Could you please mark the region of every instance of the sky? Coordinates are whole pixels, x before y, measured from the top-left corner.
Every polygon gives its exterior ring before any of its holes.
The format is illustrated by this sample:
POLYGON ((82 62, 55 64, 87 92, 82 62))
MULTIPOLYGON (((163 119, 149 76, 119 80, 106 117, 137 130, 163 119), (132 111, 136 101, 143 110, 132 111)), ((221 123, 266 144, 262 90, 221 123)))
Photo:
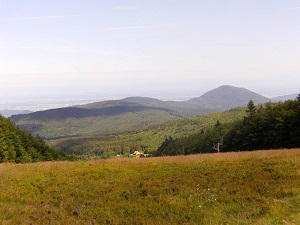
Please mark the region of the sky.
POLYGON ((85 98, 104 99, 133 96, 158 97, 162 99, 182 99, 201 95, 205 92, 224 84, 246 88, 269 97, 296 93, 300 93, 300 1, 283 0, 155 0, 24 0, 0 0, 0 107, 9 107, 9 103, 55 99, 78 99, 85 98))

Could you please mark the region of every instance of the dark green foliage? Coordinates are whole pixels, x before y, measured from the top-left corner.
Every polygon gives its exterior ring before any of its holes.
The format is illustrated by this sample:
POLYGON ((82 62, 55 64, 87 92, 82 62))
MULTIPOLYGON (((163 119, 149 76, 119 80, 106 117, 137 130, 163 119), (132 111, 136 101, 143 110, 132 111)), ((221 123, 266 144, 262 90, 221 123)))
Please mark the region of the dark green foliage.
POLYGON ((184 147, 183 147, 182 143, 176 141, 175 141, 172 137, 166 138, 162 145, 159 148, 157 152, 161 153, 158 155, 181 155, 185 153, 184 151, 184 147))
POLYGON ((249 119, 253 119, 252 118, 254 115, 256 111, 256 107, 253 101, 251 100, 250 100, 247 106, 247 111, 246 109, 247 115, 247 116, 249 119))
POLYGON ((273 103, 267 103, 258 107, 254 105, 253 101, 250 101, 246 111, 247 115, 244 119, 222 125, 218 120, 214 127, 205 130, 205 132, 201 131, 200 133, 179 138, 171 141, 168 139, 158 148, 157 155, 169 155, 188 154, 212 152, 216 151, 216 146, 220 146, 220 151, 241 151, 248 150, 269 149, 292 148, 300 147, 300 101, 299 98, 296 100, 290 100, 285 102, 273 103))
POLYGON ((216 122, 215 126, 206 130, 206 131, 201 130, 199 133, 180 138, 170 141, 170 139, 162 144, 158 149, 156 153, 157 156, 168 155, 180 155, 182 154, 189 155, 187 154, 206 153, 215 152, 214 144, 220 143, 223 138, 223 134, 228 132, 231 126, 228 124, 221 125, 220 123, 216 122))
POLYGON ((34 137, 27 132, 22 131, 16 126, 8 119, 0 116, 0 162, 11 162, 22 163, 42 161, 56 160, 67 159, 67 154, 63 153, 50 148, 42 139, 34 137))
POLYGON ((300 128, 299 123, 300 119, 299 108, 299 102, 290 100, 283 103, 268 103, 259 107, 255 113, 251 117, 249 115, 232 129, 227 138, 227 145, 223 147, 227 149, 238 150, 272 149, 283 148, 294 148, 300 146, 300 128))

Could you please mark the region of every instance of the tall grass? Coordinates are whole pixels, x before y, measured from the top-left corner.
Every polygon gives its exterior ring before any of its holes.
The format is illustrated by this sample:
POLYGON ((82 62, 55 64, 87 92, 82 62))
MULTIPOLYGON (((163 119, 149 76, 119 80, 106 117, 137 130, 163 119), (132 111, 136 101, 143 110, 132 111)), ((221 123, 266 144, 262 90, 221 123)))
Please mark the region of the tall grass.
POLYGON ((300 224, 300 148, 295 150, 261 151, 254 152, 232 153, 137 159, 118 159, 70 162, 50 162, 30 164, 0 164, 0 224, 7 224, 300 224))

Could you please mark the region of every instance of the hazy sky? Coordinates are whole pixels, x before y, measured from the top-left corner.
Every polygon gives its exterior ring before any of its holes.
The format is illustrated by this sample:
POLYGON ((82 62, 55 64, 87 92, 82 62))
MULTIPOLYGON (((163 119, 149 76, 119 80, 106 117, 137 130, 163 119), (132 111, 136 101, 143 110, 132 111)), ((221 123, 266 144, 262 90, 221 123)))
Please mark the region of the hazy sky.
POLYGON ((94 95, 102 96, 157 95, 200 95, 209 90, 223 84, 227 84, 246 88, 267 95, 276 95, 298 93, 300 88, 300 0, 282 0, 136 0, 0 0, 0 99, 35 97, 40 97, 94 95))

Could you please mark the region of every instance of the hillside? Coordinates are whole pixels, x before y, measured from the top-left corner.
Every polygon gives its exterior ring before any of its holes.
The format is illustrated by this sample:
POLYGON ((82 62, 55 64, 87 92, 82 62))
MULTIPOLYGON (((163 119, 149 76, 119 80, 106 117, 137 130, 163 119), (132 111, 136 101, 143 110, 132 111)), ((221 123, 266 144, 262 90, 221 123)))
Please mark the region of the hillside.
POLYGON ((150 107, 156 107, 163 108, 174 111, 181 115, 188 117, 207 114, 217 111, 214 109, 209 109, 204 106, 200 104, 192 104, 191 105, 189 101, 163 101, 151 98, 139 97, 130 97, 122 100, 122 101, 139 104, 150 107))
POLYGON ((217 121, 221 123, 226 123, 241 119, 246 115, 245 108, 237 108, 226 111, 213 113, 208 115, 199 116, 190 118, 184 118, 155 125, 143 130, 132 132, 128 132, 120 134, 116 134, 94 135, 77 137, 59 138, 49 141, 49 144, 54 147, 68 153, 72 153, 80 155, 84 155, 90 157, 114 157, 119 154, 119 155, 128 156, 132 152, 136 150, 141 151, 152 152, 156 151, 159 146, 164 140, 167 137, 171 136, 177 138, 197 133, 204 129, 214 126, 217 121))
POLYGON ((78 225, 101 224, 122 224, 126 225, 137 224, 146 225, 169 224, 239 224, 250 225, 273 224, 300 224, 300 149, 292 150, 263 151, 236 153, 204 154, 187 156, 134 159, 123 159, 68 162, 50 162, 27 164, 0 164, 1 197, 0 224, 38 225, 51 224, 71 224, 78 225))
POLYGON ((12 116, 11 118, 19 127, 32 133, 33 134, 38 135, 37 134, 46 139, 61 137, 66 137, 90 135, 113 133, 119 133, 144 129, 151 125, 180 118, 180 115, 168 110, 148 107, 137 105, 128 105, 124 106, 114 106, 102 108, 94 108, 90 109, 73 107, 49 110, 23 115, 12 116))
POLYGON ((175 139, 173 138, 166 138, 155 154, 160 155, 170 155, 204 153, 214 152, 241 151, 247 151, 261 149, 300 148, 300 95, 298 100, 289 100, 284 102, 274 103, 270 102, 257 107, 251 100, 249 103, 246 110, 247 114, 243 119, 237 120, 231 123, 224 124, 218 123, 213 127, 202 132, 175 139))
POLYGON ((190 154, 221 151, 237 151, 263 149, 284 148, 292 148, 300 146, 300 132, 299 127, 300 115, 299 102, 290 100, 285 102, 275 103, 270 102, 260 105, 254 105, 252 101, 249 102, 247 108, 236 108, 226 111, 214 113, 207 115, 181 119, 160 124, 141 131, 131 132, 122 134, 104 135, 96 135, 83 137, 65 138, 61 138, 50 141, 51 145, 63 151, 90 157, 115 157, 116 155, 127 156, 131 153, 137 150, 158 155, 167 155, 190 154), (222 138, 222 145, 218 150, 213 148, 215 144, 220 142, 222 138))
POLYGON ((129 97, 119 100, 112 100, 92 103, 84 105, 79 105, 75 107, 87 109, 100 109, 113 107, 128 106, 143 106, 149 108, 153 108, 166 111, 171 112, 180 116, 192 116, 206 114, 213 112, 215 110, 205 108, 200 105, 191 104, 187 101, 164 101, 153 98, 145 97, 129 97))
POLYGON ((153 125, 163 122, 175 120, 180 118, 207 114, 228 109, 239 106, 245 106, 251 98, 258 103, 270 100, 245 89, 228 86, 222 86, 203 95, 199 98, 186 101, 162 101, 154 98, 136 97, 131 97, 119 100, 115 100, 91 103, 89 104, 30 113, 25 115, 15 115, 10 118, 20 127, 34 134, 38 134, 44 138, 49 139, 63 137, 70 137, 92 135, 98 135, 112 133, 120 133, 145 129, 153 125))
POLYGON ((27 132, 22 131, 9 120, 1 116, 0 117, 0 162, 30 162, 54 160, 63 159, 67 159, 66 154, 52 149, 48 146, 47 146, 43 140, 33 137, 27 132))

